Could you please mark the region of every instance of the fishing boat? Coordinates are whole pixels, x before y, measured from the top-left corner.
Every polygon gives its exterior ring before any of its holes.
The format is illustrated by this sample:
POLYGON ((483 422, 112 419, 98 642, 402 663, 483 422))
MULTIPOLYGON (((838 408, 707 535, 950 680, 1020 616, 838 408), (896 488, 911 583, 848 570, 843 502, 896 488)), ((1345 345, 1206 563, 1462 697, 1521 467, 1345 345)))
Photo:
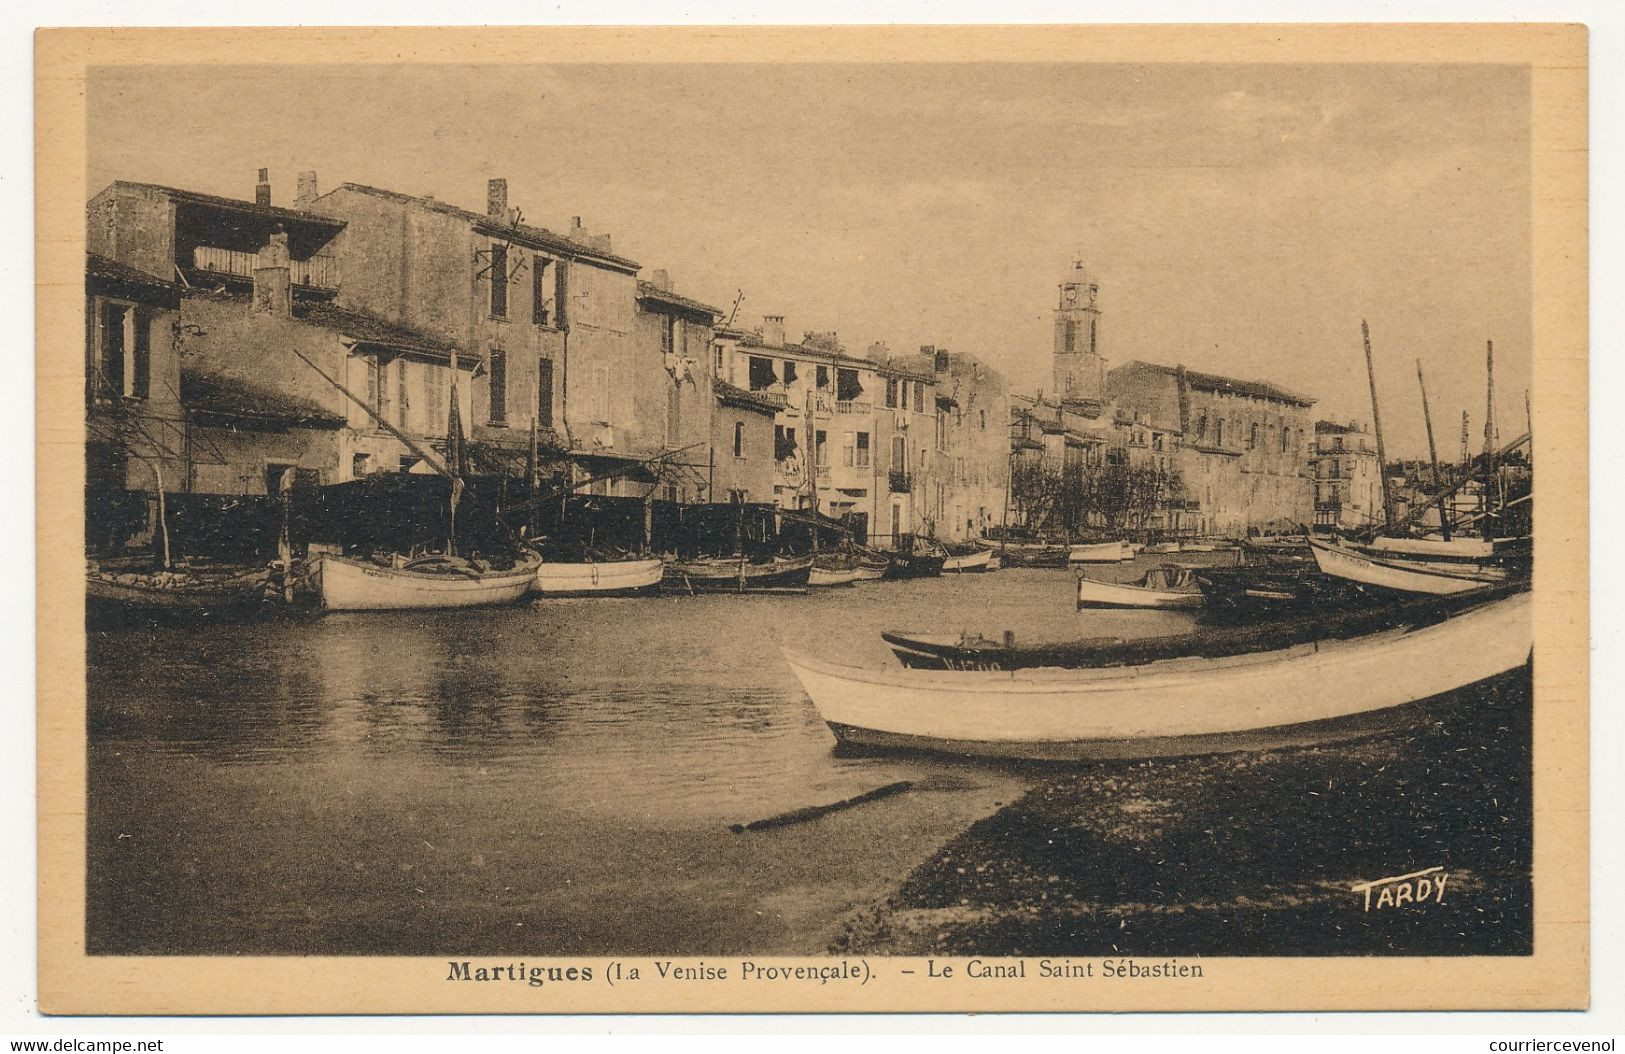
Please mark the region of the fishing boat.
POLYGON ((532 592, 554 597, 586 596, 599 597, 640 595, 657 591, 662 581, 663 562, 658 558, 573 562, 543 560, 537 568, 532 592))
POLYGON ((1378 556, 1396 558, 1420 558, 1432 561, 1450 561, 1477 562, 1489 559, 1494 553, 1495 547, 1492 541, 1480 538, 1456 536, 1451 539, 1378 536, 1359 548, 1378 556))
POLYGON ((202 575, 174 571, 147 573, 119 572, 98 568, 86 572, 87 617, 96 624, 165 621, 172 618, 181 620, 241 618, 264 610, 271 576, 265 567, 229 575, 202 575))
POLYGON ((944 559, 941 573, 979 573, 989 570, 989 564, 993 554, 990 550, 980 549, 973 552, 963 553, 949 553, 944 559))
POLYGON ((994 571, 1001 570, 1003 565, 1003 561, 997 552, 991 552, 987 564, 984 570, 989 572, 994 571))
POLYGON ((1143 553, 1155 555, 1166 555, 1178 553, 1183 549, 1179 541, 1164 541, 1144 546, 1143 553))
POLYGON ((1053 760, 1172 756, 1229 751, 1294 742, 1308 742, 1362 728, 1362 721, 1389 709, 1442 695, 1514 670, 1531 659, 1533 635, 1530 594, 1520 592, 1423 627, 1387 630, 1348 640, 1301 645, 1221 659, 1178 658, 1119 668, 980 672, 874 671, 840 665, 785 649, 785 659, 821 717, 842 743, 988 757, 1053 760))
POLYGON ((682 593, 800 592, 808 586, 813 568, 812 556, 775 560, 764 562, 752 562, 743 557, 693 560, 670 563, 665 569, 663 585, 667 590, 682 593))
POLYGON ((1195 570, 1195 577, 1209 613, 1217 617, 1244 617, 1310 608, 1324 609, 1370 598, 1350 582, 1321 575, 1312 563, 1300 564, 1202 568, 1195 570))
POLYGON ((318 554, 307 563, 301 590, 312 596, 320 610, 330 612, 465 608, 513 603, 530 592, 536 581, 539 558, 528 553, 506 569, 487 568, 466 560, 444 556, 381 564, 375 561, 333 554, 318 554))
POLYGON ((911 552, 901 552, 893 553, 884 577, 888 579, 905 579, 941 576, 947 556, 944 550, 920 547, 911 552))
MULTIPOLYGON (((1131 638, 1101 636, 1061 641, 1019 643, 1008 630, 1000 641, 975 634, 943 634, 890 630, 880 633, 899 661, 908 668, 946 670, 1011 670, 1049 667, 1070 669, 1144 665, 1156 661, 1195 656, 1215 658, 1280 649, 1299 644, 1346 639, 1403 626, 1420 628, 1501 596, 1509 596, 1522 586, 1508 585, 1486 594, 1396 597, 1391 603, 1327 608, 1300 608, 1285 617, 1208 627, 1178 634, 1131 638)), ((1353 586, 1349 593, 1361 596, 1353 586)))
POLYGON ((1188 541, 1179 543, 1179 551, 1193 553, 1210 553, 1215 551, 1219 547, 1215 544, 1203 542, 1188 541))
POLYGON ((873 581, 883 579, 886 575, 890 565, 890 560, 882 553, 866 553, 858 558, 856 581, 873 581))
POLYGON ((858 581, 864 570, 856 565, 844 568, 819 566, 816 562, 809 572, 807 585, 811 587, 833 587, 850 585, 858 581))
POLYGON ((1123 541, 1071 545, 1068 551, 1068 562, 1072 564, 1085 563, 1114 563, 1131 559, 1133 555, 1123 541))
POLYGON ((1482 590, 1508 578, 1504 568, 1474 566, 1452 569, 1437 563, 1425 564, 1416 561, 1385 559, 1364 555, 1351 549, 1312 538, 1309 544, 1321 573, 1372 588, 1402 593, 1446 595, 1482 590))
POLYGON ((1079 575, 1078 582, 1077 607, 1188 609, 1203 607, 1203 595, 1190 569, 1171 565, 1164 565, 1150 570, 1137 581, 1129 583, 1106 582, 1079 575))

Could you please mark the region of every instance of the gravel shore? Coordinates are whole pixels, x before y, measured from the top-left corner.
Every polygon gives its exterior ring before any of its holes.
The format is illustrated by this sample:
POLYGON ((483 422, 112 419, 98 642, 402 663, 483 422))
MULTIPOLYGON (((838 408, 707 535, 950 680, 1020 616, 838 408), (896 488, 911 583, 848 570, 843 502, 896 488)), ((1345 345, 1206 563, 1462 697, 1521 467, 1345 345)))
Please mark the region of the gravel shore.
POLYGON ((1532 945, 1530 676, 1526 669, 1479 688, 1404 710, 1392 729, 1364 740, 1309 748, 1109 764, 1045 771, 1027 795, 971 827, 910 875, 892 897, 855 918, 831 942, 833 954, 946 955, 1351 955, 1530 954, 1532 945), (1448 877, 1442 900, 1368 910, 1355 884, 1440 866, 1448 877))

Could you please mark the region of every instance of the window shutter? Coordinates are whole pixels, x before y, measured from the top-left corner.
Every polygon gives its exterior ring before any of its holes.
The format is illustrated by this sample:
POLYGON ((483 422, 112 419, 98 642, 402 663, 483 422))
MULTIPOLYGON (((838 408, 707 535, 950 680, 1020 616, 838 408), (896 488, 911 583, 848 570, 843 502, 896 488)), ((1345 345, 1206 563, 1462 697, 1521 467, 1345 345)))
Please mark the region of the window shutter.
POLYGON ((134 333, 132 395, 139 399, 148 399, 150 392, 150 342, 149 327, 151 317, 149 311, 137 307, 134 311, 134 333))

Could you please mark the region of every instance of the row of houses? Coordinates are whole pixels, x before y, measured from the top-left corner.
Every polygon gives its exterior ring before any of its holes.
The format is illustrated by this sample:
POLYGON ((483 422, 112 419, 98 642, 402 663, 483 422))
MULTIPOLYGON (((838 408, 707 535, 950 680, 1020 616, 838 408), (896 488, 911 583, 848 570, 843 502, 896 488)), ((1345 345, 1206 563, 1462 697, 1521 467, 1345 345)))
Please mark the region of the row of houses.
POLYGON ((851 355, 832 331, 787 340, 782 315, 745 330, 715 306, 678 292, 662 269, 648 273, 575 218, 564 234, 533 225, 509 201, 506 180, 489 180, 485 212, 352 182, 321 194, 314 172, 300 175, 292 206, 276 205, 263 169, 252 201, 151 184, 117 181, 90 200, 87 210, 87 487, 94 493, 266 495, 290 467, 308 485, 340 484, 375 475, 432 471, 424 456, 445 457, 455 412, 475 473, 509 478, 529 472, 533 443, 549 474, 582 493, 696 504, 727 502, 776 506, 841 519, 868 543, 889 548, 920 534, 951 540, 978 534, 1001 520, 1006 484, 1008 398, 1003 378, 971 356, 932 348, 894 357, 882 343, 851 355))
MULTIPOLYGON (((1352 492, 1324 486, 1317 506, 1315 447, 1319 433, 1309 413, 1316 400, 1267 382, 1230 377, 1135 359, 1110 368, 1104 350, 1099 281, 1077 261, 1058 285, 1054 316, 1054 392, 1011 401, 1012 509, 1015 520, 1029 525, 1108 526, 1177 534, 1234 536, 1311 524, 1317 515, 1356 497, 1352 492), (1061 484, 1068 478, 1105 484, 1075 487, 1072 507, 1061 484)), ((1351 505, 1349 515, 1367 515, 1351 505)))

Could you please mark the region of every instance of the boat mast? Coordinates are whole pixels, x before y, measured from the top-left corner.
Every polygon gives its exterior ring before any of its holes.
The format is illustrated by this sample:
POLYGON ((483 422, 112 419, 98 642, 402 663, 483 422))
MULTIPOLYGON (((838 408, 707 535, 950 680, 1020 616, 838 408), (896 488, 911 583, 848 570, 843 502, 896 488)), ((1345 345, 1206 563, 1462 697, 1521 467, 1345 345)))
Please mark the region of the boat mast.
POLYGON ((1483 493, 1483 511, 1487 518, 1490 513, 1490 508, 1499 480, 1496 462, 1496 432, 1494 408, 1493 341, 1486 340, 1486 387, 1487 393, 1486 416, 1484 437, 1485 477, 1483 493))
MULTIPOLYGON (((1434 485, 1436 489, 1442 489, 1442 479, 1435 441, 1421 360, 1416 361, 1418 381, 1420 389, 1434 485)), ((1451 526, 1445 511, 1441 506, 1440 513, 1441 534, 1445 541, 1451 541, 1451 526)))
POLYGON ((1373 419, 1379 463, 1379 479, 1382 494, 1385 528, 1392 533, 1394 527, 1395 516, 1386 466, 1385 445, 1375 378, 1371 344, 1368 323, 1362 319, 1362 335, 1372 403, 1373 419))

